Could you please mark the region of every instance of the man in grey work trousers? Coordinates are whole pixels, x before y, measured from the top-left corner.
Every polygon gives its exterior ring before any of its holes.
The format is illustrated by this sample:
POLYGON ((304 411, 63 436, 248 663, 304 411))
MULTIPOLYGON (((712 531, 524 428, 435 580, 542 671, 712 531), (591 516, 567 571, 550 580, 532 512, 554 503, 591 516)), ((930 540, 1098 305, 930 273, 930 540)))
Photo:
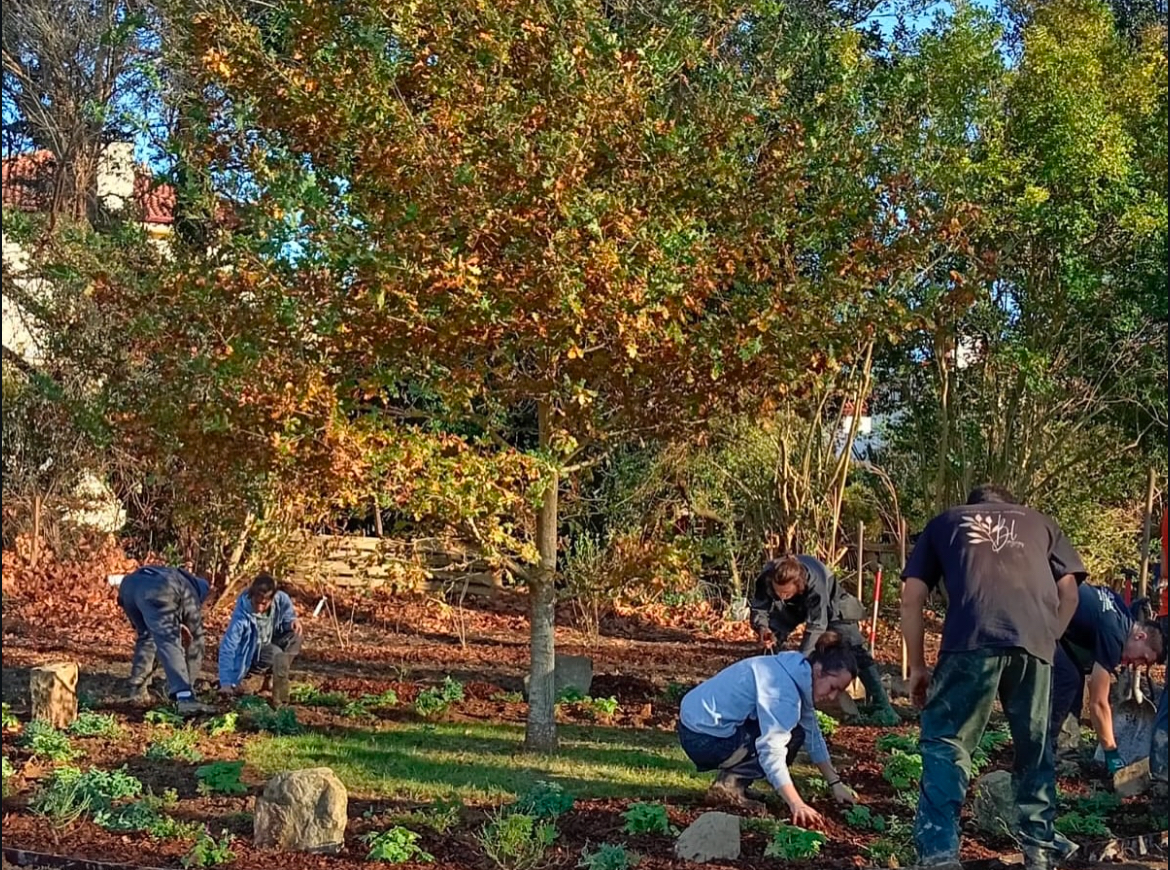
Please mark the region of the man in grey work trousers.
POLYGON ((209 590, 208 581, 180 568, 155 565, 143 567, 125 577, 119 587, 118 602, 137 633, 129 684, 130 700, 147 700, 147 684, 158 661, 166 674, 168 695, 174 699, 181 716, 215 712, 214 708, 199 702, 194 695, 194 684, 201 671, 205 640, 201 610, 209 590))

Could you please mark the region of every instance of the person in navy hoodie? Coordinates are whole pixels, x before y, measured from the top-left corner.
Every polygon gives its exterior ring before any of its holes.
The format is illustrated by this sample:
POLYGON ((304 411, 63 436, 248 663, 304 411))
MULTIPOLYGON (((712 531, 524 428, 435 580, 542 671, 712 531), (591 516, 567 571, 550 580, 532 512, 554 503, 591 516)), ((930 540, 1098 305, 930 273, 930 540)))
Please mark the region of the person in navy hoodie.
POLYGON ((301 651, 303 630, 290 597, 285 592, 277 590, 275 578, 262 572, 253 581, 249 588, 239 596, 219 649, 219 673, 220 693, 238 695, 245 677, 260 673, 265 678, 260 691, 267 691, 271 685, 271 673, 276 654, 282 652, 296 657, 301 651))
POLYGON ((195 698, 194 686, 202 667, 205 637, 201 611, 209 591, 208 581, 181 568, 149 564, 127 575, 119 585, 118 602, 137 634, 129 681, 129 696, 132 701, 145 701, 149 697, 147 684, 158 663, 166 675, 168 695, 176 701, 180 715, 193 715, 215 711, 195 698))
POLYGON ((815 703, 831 701, 858 676, 855 653, 837 632, 822 632, 808 656, 796 651, 748 658, 732 664, 687 693, 681 701, 677 730, 682 749, 700 771, 715 770, 719 772, 709 792, 709 799, 754 811, 765 809, 763 803, 747 789, 756 779, 767 779, 789 806, 794 825, 810 826, 822 822, 820 814, 804 802, 794 785, 789 766, 807 738, 809 758, 822 770, 834 798, 840 803, 855 803, 856 795, 843 783, 834 768, 816 716, 815 703))

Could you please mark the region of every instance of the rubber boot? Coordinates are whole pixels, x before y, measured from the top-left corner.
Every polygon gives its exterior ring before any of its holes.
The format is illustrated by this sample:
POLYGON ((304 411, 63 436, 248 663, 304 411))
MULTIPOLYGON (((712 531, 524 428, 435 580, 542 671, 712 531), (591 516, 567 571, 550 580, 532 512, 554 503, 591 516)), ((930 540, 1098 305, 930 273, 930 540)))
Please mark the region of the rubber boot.
POLYGON ((749 797, 748 784, 738 777, 726 772, 721 771, 708 791, 708 799, 713 802, 730 804, 752 812, 760 812, 766 809, 764 803, 753 796, 749 797))
POLYGON ((882 726, 891 727, 901 724, 902 720, 893 708, 882 683, 880 673, 876 665, 871 665, 860 670, 858 676, 864 687, 873 710, 872 717, 874 722, 882 726))

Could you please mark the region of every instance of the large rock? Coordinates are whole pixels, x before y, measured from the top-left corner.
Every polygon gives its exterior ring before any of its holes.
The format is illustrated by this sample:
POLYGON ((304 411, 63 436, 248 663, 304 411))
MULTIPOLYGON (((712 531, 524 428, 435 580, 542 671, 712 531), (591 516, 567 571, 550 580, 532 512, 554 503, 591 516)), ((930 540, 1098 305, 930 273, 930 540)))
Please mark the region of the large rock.
POLYGON ((1081 744, 1081 729, 1080 722, 1077 716, 1071 714, 1066 717, 1058 734, 1056 748, 1058 755, 1069 755, 1079 751, 1081 744))
POLYGON ((1001 770, 988 773, 976 779, 973 790, 972 814, 975 827, 983 833, 990 835, 1000 835, 1014 831, 1018 814, 1011 772, 1001 770))
MULTIPOLYGON (((554 675, 555 687, 554 692, 558 695, 566 689, 574 689, 584 696, 589 694, 593 677, 593 665, 592 660, 589 656, 557 655, 555 659, 555 670, 554 675)), ((524 697, 528 698, 530 677, 526 675, 524 679, 524 697)))
POLYGON ((31 719, 43 721, 59 729, 64 729, 76 720, 78 713, 77 688, 78 676, 78 667, 76 663, 54 663, 33 668, 30 673, 31 719))
POLYGON ((1146 757, 1123 768, 1112 775, 1113 790, 1118 796, 1123 798, 1134 797, 1145 793, 1151 784, 1149 757, 1146 757))
POLYGON ((741 847, 740 820, 738 816, 721 812, 705 812, 683 831, 675 844, 675 853, 682 860, 699 863, 724 860, 736 860, 740 857, 741 847))
POLYGON ((254 816, 254 840, 257 847, 322 854, 336 854, 342 849, 347 821, 347 791, 329 767, 289 771, 276 775, 266 785, 262 794, 256 801, 254 816))

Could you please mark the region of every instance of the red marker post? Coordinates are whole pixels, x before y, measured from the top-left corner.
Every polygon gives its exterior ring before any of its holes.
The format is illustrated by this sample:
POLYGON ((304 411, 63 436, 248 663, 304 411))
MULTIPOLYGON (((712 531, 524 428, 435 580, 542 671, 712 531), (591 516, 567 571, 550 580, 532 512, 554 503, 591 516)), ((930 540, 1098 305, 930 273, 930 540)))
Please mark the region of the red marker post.
POLYGON ((875 577, 874 596, 873 614, 871 623, 869 640, 870 644, 870 652, 871 656, 874 654, 876 645, 876 632, 882 588, 882 570, 880 564, 877 569, 875 577))

